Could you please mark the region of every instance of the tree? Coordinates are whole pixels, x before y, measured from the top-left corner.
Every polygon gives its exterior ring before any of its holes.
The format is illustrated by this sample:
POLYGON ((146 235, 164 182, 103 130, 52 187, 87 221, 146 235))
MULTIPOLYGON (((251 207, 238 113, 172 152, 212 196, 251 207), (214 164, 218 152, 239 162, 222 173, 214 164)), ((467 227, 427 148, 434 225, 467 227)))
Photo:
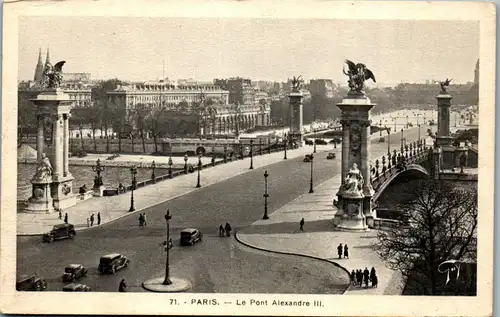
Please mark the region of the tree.
POLYGON ((438 295, 444 286, 437 283, 442 277, 438 271, 438 265, 447 260, 476 260, 477 199, 477 189, 461 187, 457 189, 457 183, 437 180, 416 180, 400 193, 407 198, 406 202, 398 203, 398 209, 400 210, 399 225, 389 229, 378 232, 378 242, 373 247, 390 268, 401 272, 407 284, 410 279, 418 279, 417 292, 422 295, 438 295))
POLYGON ((151 132, 153 139, 155 147, 155 153, 159 152, 158 151, 158 137, 166 134, 168 130, 166 129, 167 127, 168 117, 165 108, 158 108, 153 110, 151 115, 147 119, 147 124, 148 128, 151 132))
POLYGON ((142 140, 143 148, 143 152, 146 153, 145 138, 145 136, 147 132, 147 121, 148 117, 152 114, 152 112, 149 106, 144 104, 137 104, 135 110, 135 116, 136 126, 142 140))

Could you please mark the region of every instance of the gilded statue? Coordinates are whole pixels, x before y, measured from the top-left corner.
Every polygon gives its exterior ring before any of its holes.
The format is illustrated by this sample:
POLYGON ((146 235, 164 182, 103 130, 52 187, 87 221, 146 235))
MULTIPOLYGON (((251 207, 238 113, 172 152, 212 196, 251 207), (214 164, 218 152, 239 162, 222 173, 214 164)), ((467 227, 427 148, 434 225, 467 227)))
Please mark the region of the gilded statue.
POLYGON ((36 171, 34 178, 41 179, 46 179, 52 176, 53 170, 49 159, 44 152, 42 155, 42 159, 39 161, 37 166, 36 171))
POLYGON ((65 63, 65 61, 60 61, 53 66, 49 63, 47 63, 43 72, 42 83, 42 87, 45 88, 58 88, 60 85, 62 81, 63 77, 62 72, 62 68, 65 63))
POLYGON ((376 80, 374 74, 367 68, 365 64, 359 63, 355 63, 349 60, 345 60, 345 62, 348 66, 348 70, 347 73, 344 67, 343 73, 349 77, 348 83, 349 85, 350 91, 359 93, 363 93, 365 85, 364 82, 367 80, 372 79, 374 83, 376 80))
POLYGON ((359 194, 362 188, 364 181, 363 177, 356 163, 354 163, 352 167, 348 172, 344 181, 344 192, 346 193, 355 194, 359 194))
POLYGON ((445 81, 440 82, 441 92, 442 93, 444 94, 447 93, 447 88, 450 84, 452 80, 447 78, 445 81))

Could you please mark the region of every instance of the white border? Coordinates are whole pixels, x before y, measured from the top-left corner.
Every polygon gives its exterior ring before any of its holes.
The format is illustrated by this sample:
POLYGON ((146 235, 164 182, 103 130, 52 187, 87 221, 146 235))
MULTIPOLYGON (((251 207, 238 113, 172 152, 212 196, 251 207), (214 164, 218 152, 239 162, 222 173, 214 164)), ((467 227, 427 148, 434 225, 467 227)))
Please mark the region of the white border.
POLYGON ((486 316, 492 314, 493 264, 493 214, 495 94, 495 5, 491 3, 415 2, 382 2, 266 1, 227 2, 200 1, 164 2, 148 0, 136 1, 119 0, 115 1, 79 1, 42 3, 36 2, 4 4, 2 115, 1 207, 0 256, 0 308, 3 313, 34 314, 131 314, 226 315, 300 315, 323 316, 329 315, 350 316, 414 316, 418 315, 445 316, 486 316), (16 188, 16 149, 17 114, 15 106, 17 102, 18 28, 18 18, 19 14, 26 15, 74 16, 152 16, 175 17, 230 17, 309 18, 375 19, 480 20, 480 92, 479 181, 478 278, 478 296, 472 298, 456 297, 420 297, 368 296, 241 294, 181 294, 173 295, 149 293, 88 293, 74 294, 45 292, 35 293, 15 293, 16 225, 16 202, 7 189, 16 188), (322 300, 326 307, 320 308, 253 307, 201 306, 169 306, 167 299, 176 297, 180 302, 189 301, 193 298, 218 298, 219 302, 240 299, 281 299, 322 300))

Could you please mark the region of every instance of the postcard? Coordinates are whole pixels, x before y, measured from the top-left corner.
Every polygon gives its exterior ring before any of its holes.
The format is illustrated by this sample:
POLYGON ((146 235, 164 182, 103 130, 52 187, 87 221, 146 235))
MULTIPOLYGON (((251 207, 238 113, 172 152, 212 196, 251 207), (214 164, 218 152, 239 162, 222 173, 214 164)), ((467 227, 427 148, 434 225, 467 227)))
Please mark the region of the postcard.
POLYGON ((385 316, 483 316, 492 315, 495 86, 495 7, 492 3, 470 2, 200 1, 172 2, 136 1, 6 2, 4 13, 2 111, 0 309, 5 314, 206 315, 385 316))

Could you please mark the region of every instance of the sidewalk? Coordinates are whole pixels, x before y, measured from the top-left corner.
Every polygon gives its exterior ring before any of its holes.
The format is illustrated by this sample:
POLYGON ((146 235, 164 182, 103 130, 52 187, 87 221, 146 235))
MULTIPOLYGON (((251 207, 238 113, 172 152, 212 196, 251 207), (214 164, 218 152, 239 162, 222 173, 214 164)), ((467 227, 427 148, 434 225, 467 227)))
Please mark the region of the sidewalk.
POLYGON ((361 288, 357 286, 350 286, 345 294, 362 295, 400 295, 402 291, 400 284, 400 276, 398 272, 390 270, 372 249, 370 245, 377 243, 377 230, 372 230, 362 233, 335 231, 333 224, 333 220, 336 210, 332 205, 335 192, 341 183, 341 176, 337 175, 316 187, 313 194, 304 194, 283 207, 270 214, 268 220, 258 220, 251 225, 237 232, 236 237, 238 241, 248 246, 263 250, 278 252, 311 256, 328 260, 336 263, 349 271, 375 267, 379 281, 378 288, 361 288), (338 259, 337 252, 337 247, 340 243, 348 245, 350 259, 338 259), (299 231, 299 222, 303 217, 305 221, 304 232, 299 231))
MULTIPOLYGON (((76 230, 87 230, 87 220, 93 212, 95 216, 94 226, 97 221, 97 212, 101 213, 101 225, 123 217, 130 214, 130 192, 117 196, 97 197, 82 201, 78 200, 76 205, 63 211, 63 218, 66 212, 70 223, 75 225, 76 230)), ((140 188, 134 191, 134 199, 136 212, 186 194, 196 189, 197 173, 183 175, 140 188)), ((38 214, 17 212, 17 235, 38 235, 49 231, 55 225, 63 222, 58 216, 57 212, 49 214, 38 214)), ((203 187, 219 182, 249 171, 250 158, 222 164, 202 170, 200 180, 203 187)), ((281 152, 253 156, 253 162, 254 168, 262 167, 282 161, 285 153, 281 152)), ((311 146, 305 146, 298 149, 287 150, 288 160, 311 153, 311 146)), ((332 145, 317 145, 317 151, 324 151, 331 149, 332 145)))

